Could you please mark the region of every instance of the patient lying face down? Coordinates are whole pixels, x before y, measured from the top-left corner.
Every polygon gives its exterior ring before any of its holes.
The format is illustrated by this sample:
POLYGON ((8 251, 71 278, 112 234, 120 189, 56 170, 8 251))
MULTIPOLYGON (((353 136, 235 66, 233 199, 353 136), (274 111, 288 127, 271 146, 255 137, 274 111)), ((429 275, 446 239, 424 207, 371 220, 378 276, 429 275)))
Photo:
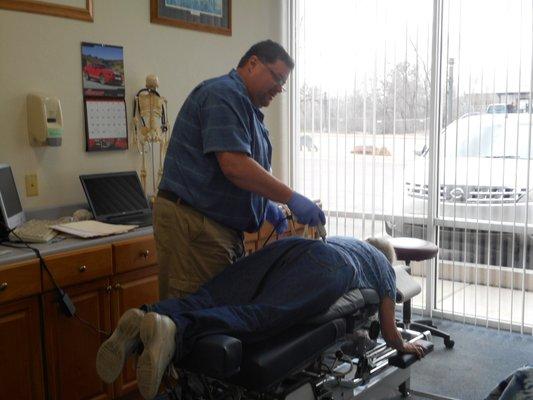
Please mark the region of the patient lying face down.
POLYGON ((396 294, 395 275, 389 259, 395 254, 388 242, 372 241, 373 245, 353 238, 333 237, 326 242, 297 238, 289 238, 277 241, 229 266, 220 274, 200 288, 197 292, 183 299, 170 299, 136 309, 130 309, 124 313, 111 337, 102 344, 97 355, 96 365, 99 376, 107 383, 113 382, 121 372, 127 357, 143 344, 143 350, 137 361, 137 379, 140 393, 147 399, 152 399, 157 395, 161 379, 171 360, 178 361, 192 348, 198 338, 214 334, 225 334, 236 337, 246 343, 262 340, 324 311, 348 290, 367 288, 374 289, 380 296, 379 313, 383 337, 389 345, 402 352, 414 353, 419 357, 423 356, 423 349, 415 344, 404 343, 396 327, 394 311, 396 294))

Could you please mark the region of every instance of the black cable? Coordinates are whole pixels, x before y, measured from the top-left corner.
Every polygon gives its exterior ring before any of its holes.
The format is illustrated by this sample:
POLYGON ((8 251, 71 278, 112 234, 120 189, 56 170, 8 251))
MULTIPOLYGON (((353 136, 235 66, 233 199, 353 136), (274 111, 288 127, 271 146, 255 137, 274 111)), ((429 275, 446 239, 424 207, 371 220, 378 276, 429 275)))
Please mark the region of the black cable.
POLYGON ((289 215, 278 221, 278 223, 276 224, 271 232, 263 244, 263 246, 265 246, 271 238, 274 233, 283 221, 292 219, 292 215, 289 215))
POLYGON ((76 313, 73 316, 80 322, 84 324, 90 328, 94 331, 104 336, 109 337, 112 335, 108 332, 100 329, 91 324, 90 322, 82 318, 76 313))
POLYGON ((4 230, 1 232, 3 236, 4 234, 5 236, 6 237, 2 236, 0 238, 0 244, 6 240, 8 239, 9 234, 13 232, 14 228, 10 228, 1 220, 0 219, 1 228, 4 230))

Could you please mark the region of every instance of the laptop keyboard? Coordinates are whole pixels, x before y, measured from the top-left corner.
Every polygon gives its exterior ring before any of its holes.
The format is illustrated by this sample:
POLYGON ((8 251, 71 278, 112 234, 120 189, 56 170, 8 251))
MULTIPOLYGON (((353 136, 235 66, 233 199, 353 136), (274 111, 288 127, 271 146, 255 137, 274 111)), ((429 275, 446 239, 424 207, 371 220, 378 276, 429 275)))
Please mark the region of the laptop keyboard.
POLYGON ((129 216, 121 217, 117 217, 109 218, 104 222, 112 224, 136 225, 143 227, 152 225, 152 214, 146 214, 144 215, 129 216))

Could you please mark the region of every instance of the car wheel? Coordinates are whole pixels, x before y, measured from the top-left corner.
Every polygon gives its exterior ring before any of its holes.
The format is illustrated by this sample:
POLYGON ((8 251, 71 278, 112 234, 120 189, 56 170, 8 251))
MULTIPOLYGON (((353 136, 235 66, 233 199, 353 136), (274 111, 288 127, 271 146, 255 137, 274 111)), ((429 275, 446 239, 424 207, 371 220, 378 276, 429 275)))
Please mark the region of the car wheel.
POLYGON ((100 84, 105 84, 105 78, 102 74, 99 79, 100 84))

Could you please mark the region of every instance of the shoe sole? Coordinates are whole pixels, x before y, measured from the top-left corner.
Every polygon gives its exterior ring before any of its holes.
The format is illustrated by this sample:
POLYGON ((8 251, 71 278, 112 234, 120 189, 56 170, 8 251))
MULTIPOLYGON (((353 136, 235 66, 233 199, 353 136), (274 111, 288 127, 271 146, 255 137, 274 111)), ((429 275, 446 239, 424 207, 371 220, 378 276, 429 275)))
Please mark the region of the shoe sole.
POLYGON ((140 333, 141 340, 144 346, 143 352, 139 358, 137 364, 137 380, 139 392, 145 399, 150 400, 154 398, 158 394, 159 388, 163 375, 167 368, 174 354, 175 342, 175 324, 167 325, 162 319, 167 317, 159 315, 155 313, 147 313, 141 322, 140 333))
POLYGON ((111 383, 115 381, 122 371, 127 357, 133 349, 140 339, 139 334, 140 324, 144 315, 143 311, 136 309, 131 309, 126 311, 120 319, 114 332, 99 348, 96 359, 96 369, 99 376, 105 383, 111 383))

